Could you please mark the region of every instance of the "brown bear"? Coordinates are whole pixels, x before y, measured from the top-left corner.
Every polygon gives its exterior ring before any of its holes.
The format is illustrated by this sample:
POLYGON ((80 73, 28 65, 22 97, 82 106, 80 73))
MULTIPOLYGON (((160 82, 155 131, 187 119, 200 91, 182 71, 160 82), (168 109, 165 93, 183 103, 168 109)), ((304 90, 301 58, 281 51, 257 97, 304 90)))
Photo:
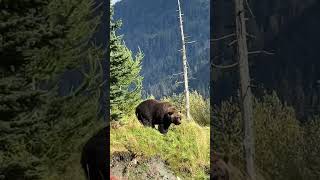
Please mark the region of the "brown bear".
POLYGON ((99 132, 88 140, 84 146, 82 151, 81 158, 81 164, 83 169, 85 173, 86 179, 91 180, 108 180, 110 175, 108 158, 110 157, 110 153, 108 145, 109 138, 108 135, 110 132, 110 127, 108 126, 99 131, 99 132))
POLYGON ((220 157, 217 153, 213 153, 212 155, 211 153, 211 159, 210 157, 211 163, 211 174, 210 179, 215 180, 230 180, 230 171, 229 167, 227 163, 228 163, 228 160, 229 159, 220 157))
POLYGON ((175 107, 168 102, 163 102, 153 99, 148 99, 139 104, 136 108, 136 112, 135 112, 138 119, 144 126, 147 126, 155 128, 155 125, 158 125, 158 129, 162 134, 166 134, 168 131, 169 127, 172 123, 176 125, 182 124, 181 123, 181 116, 180 114, 175 107))
MULTIPOLYGON (((240 169, 236 167, 229 161, 229 157, 222 154, 216 152, 212 152, 210 156, 210 163, 211 161, 210 168, 210 179, 215 180, 231 180, 235 179, 240 180, 244 180, 248 179, 245 175, 240 169)), ((262 180, 266 179, 258 173, 257 173, 257 179, 262 180)))

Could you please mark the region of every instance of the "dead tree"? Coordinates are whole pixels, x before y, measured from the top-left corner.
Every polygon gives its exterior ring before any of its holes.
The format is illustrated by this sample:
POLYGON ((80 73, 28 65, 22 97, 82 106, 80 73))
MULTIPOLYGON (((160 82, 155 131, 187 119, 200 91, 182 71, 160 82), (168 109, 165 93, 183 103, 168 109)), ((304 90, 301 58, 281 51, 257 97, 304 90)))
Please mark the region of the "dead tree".
POLYGON ((185 39, 183 27, 183 22, 181 9, 180 5, 180 1, 178 0, 178 10, 179 16, 180 28, 182 43, 182 53, 183 71, 184 81, 185 91, 186 107, 185 105, 186 110, 186 114, 188 121, 190 118, 190 110, 189 93, 188 76, 188 72, 187 61, 186 52, 185 43, 186 45, 185 39))
MULTIPOLYGON (((247 0, 233 0, 232 8, 234 6, 234 24, 230 25, 225 25, 235 30, 226 35, 224 34, 220 37, 216 37, 210 40, 211 42, 226 41, 223 43, 218 44, 226 47, 224 48, 231 48, 236 50, 235 56, 231 58, 235 58, 234 62, 228 65, 222 64, 211 64, 213 68, 226 69, 238 67, 239 72, 240 86, 240 106, 242 118, 244 135, 243 143, 244 147, 245 164, 246 172, 248 179, 252 180, 256 180, 256 174, 254 160, 255 149, 254 140, 253 111, 252 94, 251 87, 255 87, 251 85, 248 59, 250 55, 258 54, 273 55, 274 53, 263 50, 248 51, 247 40, 247 36, 251 38, 255 38, 255 36, 248 34, 246 27, 246 23, 249 19, 245 17, 245 12, 249 12, 250 16, 254 18, 253 12, 250 8, 249 4, 247 0), (246 10, 244 6, 246 6, 246 10)), ((214 53, 217 54, 211 61, 217 58, 225 58, 224 52, 219 52, 215 51, 214 53)), ((222 4, 232 2, 232 1, 225 2, 224 0, 215 1, 215 6, 219 5, 221 6, 222 4)), ((220 29, 219 33, 224 33, 224 31, 220 29)), ((219 11, 219 9, 216 9, 215 12, 219 11)))
POLYGON ((250 80, 248 59, 247 38, 246 39, 247 33, 246 28, 245 17, 244 0, 234 0, 235 8, 236 37, 237 46, 236 51, 239 65, 240 89, 241 107, 241 111, 244 130, 244 147, 245 155, 246 171, 248 176, 250 180, 255 180, 256 176, 254 162, 254 138, 253 117, 252 96, 250 84, 250 80))

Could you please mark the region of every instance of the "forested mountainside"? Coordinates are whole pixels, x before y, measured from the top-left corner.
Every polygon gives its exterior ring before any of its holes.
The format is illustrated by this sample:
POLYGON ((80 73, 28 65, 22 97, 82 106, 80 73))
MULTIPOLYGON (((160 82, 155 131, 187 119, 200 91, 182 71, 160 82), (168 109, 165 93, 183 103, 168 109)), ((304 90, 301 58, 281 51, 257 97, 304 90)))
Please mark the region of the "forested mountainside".
MULTIPOLYGON (((250 18, 248 25, 248 31, 256 38, 250 38, 250 51, 263 50, 273 51, 273 55, 258 54, 250 56, 252 84, 257 86, 253 89, 257 96, 264 90, 275 90, 283 101, 294 107, 300 119, 304 119, 313 114, 319 114, 320 110, 320 62, 319 58, 320 24, 320 1, 314 0, 286 0, 282 1, 274 0, 263 1, 259 0, 251 0, 249 3, 254 16, 253 19, 248 10, 247 17, 250 18)), ((215 6, 214 19, 213 31, 215 38, 232 33, 233 14, 232 1, 217 0, 213 6, 215 6)), ((232 95, 236 95, 237 83, 236 84, 237 74, 236 69, 219 70, 218 79, 215 83, 215 100, 218 102, 232 95)), ((215 55, 222 55, 213 61, 218 64, 220 63, 227 64, 232 63, 233 51, 225 45, 233 40, 229 39, 223 43, 214 43, 214 49, 215 55)))
MULTIPOLYGON (((156 98, 166 95, 183 92, 183 83, 178 83, 183 81, 182 74, 174 75, 182 72, 182 63, 180 49, 182 48, 177 10, 177 1, 173 0, 123 0, 115 4, 115 19, 121 19, 123 24, 121 29, 118 33, 124 35, 124 40, 128 48, 135 52, 141 49, 145 56, 142 63, 143 89, 143 96, 153 94, 156 98)), ((187 45, 187 56, 189 64, 190 82, 190 88, 196 90, 205 95, 209 95, 209 75, 210 71, 209 60, 209 0, 182 0, 182 9, 184 16, 185 33, 188 37, 187 41, 197 41, 187 45)))

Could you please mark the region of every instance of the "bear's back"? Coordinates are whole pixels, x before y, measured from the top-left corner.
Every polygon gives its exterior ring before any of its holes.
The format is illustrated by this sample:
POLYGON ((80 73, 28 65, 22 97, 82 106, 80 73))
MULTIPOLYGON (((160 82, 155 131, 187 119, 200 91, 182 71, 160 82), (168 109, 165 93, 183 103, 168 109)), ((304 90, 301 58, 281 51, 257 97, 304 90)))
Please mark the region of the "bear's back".
POLYGON ((140 103, 136 108, 136 112, 143 113, 144 115, 153 116, 154 112, 155 114, 157 104, 161 103, 160 102, 160 101, 153 99, 149 99, 147 100, 146 100, 140 103))

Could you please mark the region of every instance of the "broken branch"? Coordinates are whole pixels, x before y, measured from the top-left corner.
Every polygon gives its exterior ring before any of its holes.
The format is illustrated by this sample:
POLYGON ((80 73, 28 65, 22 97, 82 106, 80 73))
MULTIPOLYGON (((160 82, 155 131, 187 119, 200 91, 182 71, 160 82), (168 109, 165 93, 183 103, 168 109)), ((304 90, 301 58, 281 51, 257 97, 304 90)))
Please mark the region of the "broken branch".
POLYGON ((248 52, 248 55, 259 54, 273 55, 274 55, 274 53, 263 50, 259 50, 261 51, 256 51, 248 52))
POLYGON ((231 33, 233 34, 226 35, 222 37, 215 39, 211 39, 211 41, 217 41, 229 38, 235 36, 235 33, 231 33))
POLYGON ((220 65, 212 64, 212 66, 216 68, 223 69, 232 68, 238 66, 239 63, 237 61, 236 63, 228 65, 220 65))

